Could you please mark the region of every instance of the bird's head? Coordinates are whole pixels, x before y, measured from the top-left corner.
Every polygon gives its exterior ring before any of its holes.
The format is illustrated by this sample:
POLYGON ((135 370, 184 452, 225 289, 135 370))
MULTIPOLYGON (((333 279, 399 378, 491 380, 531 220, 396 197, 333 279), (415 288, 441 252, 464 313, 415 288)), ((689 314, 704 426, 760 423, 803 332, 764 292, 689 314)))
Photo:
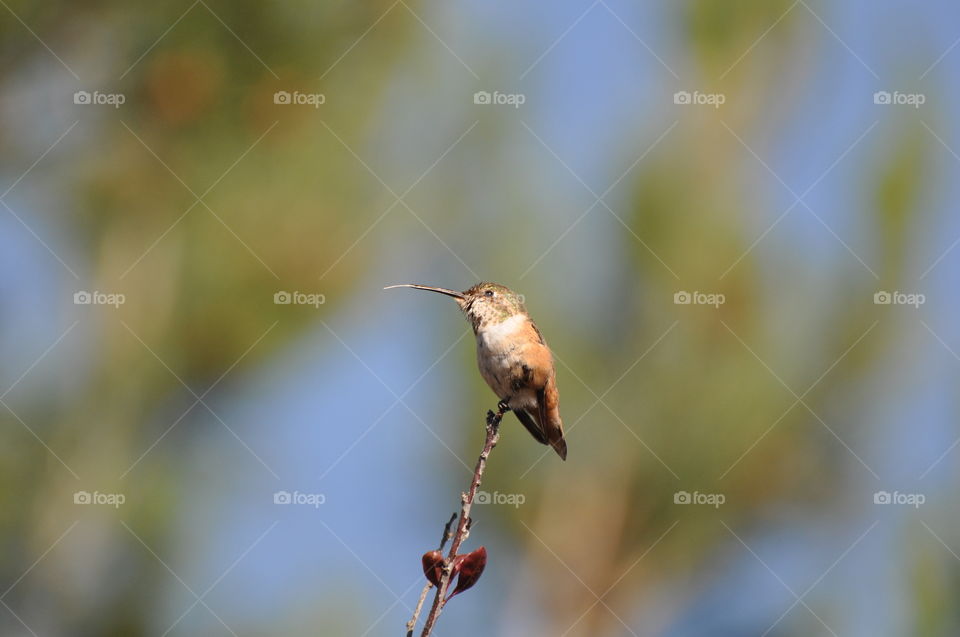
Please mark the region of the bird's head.
POLYGON ((497 324, 519 313, 526 314, 523 296, 514 292, 505 286, 489 282, 481 282, 462 292, 444 288, 413 284, 402 284, 390 286, 384 289, 403 287, 432 291, 452 297, 457 301, 458 305, 468 318, 476 331, 489 324, 497 324))

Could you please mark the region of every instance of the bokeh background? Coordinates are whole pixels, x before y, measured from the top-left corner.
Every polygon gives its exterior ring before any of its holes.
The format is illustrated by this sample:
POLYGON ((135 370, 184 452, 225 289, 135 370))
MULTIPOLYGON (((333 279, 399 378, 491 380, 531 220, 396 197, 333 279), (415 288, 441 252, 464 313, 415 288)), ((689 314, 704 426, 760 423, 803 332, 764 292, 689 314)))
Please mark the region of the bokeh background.
POLYGON ((960 634, 960 530, 957 526, 958 219, 960 14, 953 2, 736 0, 504 2, 90 2, 2 0, 0 49, 0 392, 0 634, 44 636, 235 635, 401 635, 423 582, 419 561, 456 507, 483 439, 483 415, 496 401, 476 372, 470 329, 448 298, 381 286, 414 281, 463 289, 482 279, 518 289, 555 353, 570 455, 564 464, 508 418, 483 487, 494 503, 477 507, 468 550, 485 544, 491 559, 480 583, 447 606, 436 635, 943 636, 960 634), (74 303, 78 291, 122 301, 116 305, 74 303), (721 301, 716 305, 674 302, 682 292, 721 301), (283 291, 306 303, 274 303, 283 291), (278 491, 301 502, 275 504, 278 491))

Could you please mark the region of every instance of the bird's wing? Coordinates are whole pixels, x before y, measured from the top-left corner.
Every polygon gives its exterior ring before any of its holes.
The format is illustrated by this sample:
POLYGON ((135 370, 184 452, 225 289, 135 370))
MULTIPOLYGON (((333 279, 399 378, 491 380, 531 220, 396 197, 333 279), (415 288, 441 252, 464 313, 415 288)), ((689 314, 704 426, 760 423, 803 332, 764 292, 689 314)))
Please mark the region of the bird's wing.
POLYGON ((521 409, 514 412, 519 420, 535 439, 540 443, 545 445, 549 444, 541 428, 529 412, 521 409))
POLYGON ((567 449, 559 412, 559 398, 553 374, 548 377, 546 385, 537 391, 537 399, 539 411, 538 420, 549 443, 562 459, 566 459, 567 449))

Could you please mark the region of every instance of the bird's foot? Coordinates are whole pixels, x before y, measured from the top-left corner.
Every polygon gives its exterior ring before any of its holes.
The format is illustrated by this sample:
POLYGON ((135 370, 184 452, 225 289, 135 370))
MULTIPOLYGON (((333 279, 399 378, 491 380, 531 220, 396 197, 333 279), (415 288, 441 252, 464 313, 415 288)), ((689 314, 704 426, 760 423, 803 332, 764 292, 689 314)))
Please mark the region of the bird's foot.
POLYGON ((509 407, 508 401, 504 400, 500 400, 498 403, 498 409, 501 414, 505 413, 511 410, 510 405, 509 407))

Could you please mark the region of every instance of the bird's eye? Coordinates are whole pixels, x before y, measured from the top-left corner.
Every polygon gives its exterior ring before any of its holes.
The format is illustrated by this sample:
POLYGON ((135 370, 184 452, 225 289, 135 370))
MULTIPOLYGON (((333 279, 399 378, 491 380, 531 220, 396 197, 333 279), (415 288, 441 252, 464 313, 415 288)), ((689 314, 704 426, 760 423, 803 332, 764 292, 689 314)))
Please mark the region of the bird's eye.
POLYGON ((494 292, 491 290, 486 290, 485 292, 485 296, 489 297, 493 297, 494 296, 494 292))

